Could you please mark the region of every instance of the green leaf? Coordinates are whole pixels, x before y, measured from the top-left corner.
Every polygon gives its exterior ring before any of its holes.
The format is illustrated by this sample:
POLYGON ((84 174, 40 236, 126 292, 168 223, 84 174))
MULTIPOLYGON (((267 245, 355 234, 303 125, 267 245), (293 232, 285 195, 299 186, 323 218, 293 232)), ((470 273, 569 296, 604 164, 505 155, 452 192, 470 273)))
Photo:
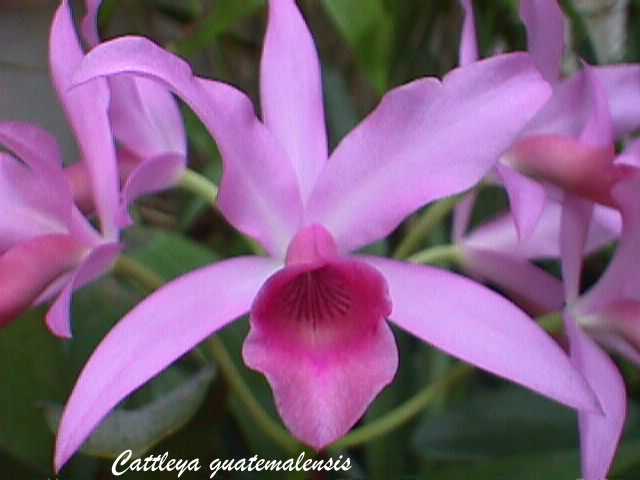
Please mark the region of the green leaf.
POLYGON ((225 33, 238 23, 242 19, 247 16, 251 15, 264 7, 264 0, 217 0, 212 12, 203 19, 197 26, 191 37, 178 43, 174 48, 177 53, 186 56, 191 56, 208 47, 215 39, 219 35, 225 33))
POLYGON ((148 267, 168 281, 193 270, 212 263, 218 258, 214 252, 182 235, 150 228, 136 228, 129 232, 127 241, 131 243, 130 255, 144 265, 148 267))
POLYGON ((353 50, 357 59, 373 85, 379 94, 385 93, 388 86, 389 66, 393 40, 393 25, 392 18, 386 10, 383 0, 363 0, 359 1, 333 0, 324 0, 323 3, 332 19, 353 50))
POLYGON ((41 404, 46 401, 57 401, 62 402, 66 395, 65 366, 65 357, 62 343, 50 334, 43 322, 42 310, 30 312, 17 320, 10 326, 0 331, 0 421, 0 448, 27 465, 34 467, 43 472, 50 472, 52 463, 53 437, 40 412, 41 404))
POLYGON ((354 107, 352 97, 349 93, 345 79, 338 69, 330 65, 325 65, 323 72, 325 99, 327 114, 327 120, 330 137, 330 142, 332 149, 336 146, 344 136, 354 128, 358 122, 358 116, 354 107))
MULTIPOLYGON (((162 440, 185 425, 198 410, 214 377, 213 367, 206 367, 173 390, 159 393, 149 404, 133 410, 117 409, 101 423, 99 428, 83 446, 82 453, 103 458, 115 458, 125 449, 131 449, 137 457, 147 452, 162 440)), ((50 403, 45 406, 46 419, 53 432, 57 430, 63 407, 59 404, 50 403)))
POLYGON ((458 458, 475 459, 522 454, 530 454, 534 452, 547 452, 573 448, 578 444, 576 412, 518 387, 506 387, 493 391, 484 392, 458 403, 455 407, 436 417, 426 418, 417 431, 414 443, 419 454, 431 459, 436 458, 449 459, 458 458))

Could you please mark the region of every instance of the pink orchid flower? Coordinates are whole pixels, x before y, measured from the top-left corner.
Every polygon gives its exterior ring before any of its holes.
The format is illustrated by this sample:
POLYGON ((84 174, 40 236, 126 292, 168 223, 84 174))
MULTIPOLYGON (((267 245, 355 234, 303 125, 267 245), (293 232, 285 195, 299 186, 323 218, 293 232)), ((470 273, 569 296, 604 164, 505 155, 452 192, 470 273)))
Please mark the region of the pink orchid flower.
MULTIPOLYGON (((4 220, 0 228, 0 283, 4 286, 0 302, 0 325, 6 325, 30 307, 55 300, 45 319, 52 332, 61 337, 71 337, 69 310, 73 291, 94 280, 110 269, 120 250, 118 243, 119 229, 128 204, 140 195, 168 186, 184 168, 186 146, 180 114, 170 93, 153 82, 130 78, 102 80, 70 90, 71 76, 85 57, 72 20, 69 4, 63 0, 53 19, 50 40, 50 68, 55 87, 80 148, 81 161, 64 170, 57 142, 49 134, 34 126, 18 123, 0 123, 0 142, 16 156, 3 154, 1 174, 4 220), (80 210, 96 211, 102 231, 97 233, 80 210), (120 204, 118 180, 124 169, 128 177, 120 204), (113 140, 114 134, 120 145, 120 169, 117 164, 113 140)), ((92 45, 97 40, 96 17, 100 2, 90 2, 85 24, 92 45)))
POLYGON ((119 251, 118 234, 115 219, 118 202, 118 190, 115 154, 108 115, 109 93, 104 79, 68 92, 71 75, 83 58, 68 9, 65 3, 57 12, 52 25, 50 40, 50 65, 55 87, 79 146, 83 163, 89 174, 87 179, 102 231, 97 233, 74 203, 72 186, 65 175, 59 150, 55 140, 44 131, 26 124, 6 123, 0 125, 0 142, 16 156, 3 155, 0 193, 5 214, 0 229, 0 278, 3 286, 0 304, 0 319, 4 325, 32 306, 55 299, 46 317, 47 324, 54 334, 64 337, 71 337, 69 314, 72 292, 109 270, 119 251))
MULTIPOLYGON (((117 219, 118 227, 128 227, 132 222, 127 210, 130 204, 141 196, 167 189, 176 185, 185 171, 187 154, 186 133, 177 103, 168 90, 157 83, 144 78, 121 75, 107 80, 110 92, 109 117, 113 134, 118 145, 118 157, 119 173, 124 182, 121 194, 121 205, 117 219)), ((97 27, 97 19, 102 0, 85 0, 86 14, 83 18, 81 32, 86 43, 91 49, 101 42, 97 27)), ((90 209, 90 193, 83 189, 87 173, 82 162, 66 170, 77 189, 76 199, 90 209)), ((59 8, 69 9, 66 0, 59 8)))
POLYGON ((155 80, 174 91, 200 116, 219 146, 225 164, 218 206, 232 226, 260 242, 270 256, 232 258, 187 274, 151 295, 115 326, 90 358, 68 401, 58 433, 54 465, 59 470, 113 407, 204 339, 249 312, 251 328, 242 352, 246 365, 263 373, 271 384, 278 412, 295 437, 319 450, 348 432, 380 391, 393 380, 399 358, 388 319, 436 348, 575 408, 599 411, 590 391, 559 346, 517 307, 488 289, 465 278, 438 269, 350 253, 387 235, 412 213, 428 202, 469 189, 484 176, 548 97, 548 88, 526 54, 503 55, 450 72, 442 81, 432 78, 420 79, 391 91, 365 120, 346 137, 328 159, 319 62, 311 35, 294 0, 271 0, 261 66, 262 123, 246 96, 233 87, 194 76, 188 64, 143 38, 126 37, 103 44, 90 52, 74 78, 75 85, 91 84, 98 77, 136 74, 155 80))
MULTIPOLYGON (((564 41, 566 20, 556 0, 521 0, 520 15, 527 29, 529 50, 544 78, 553 85, 553 95, 522 132, 519 138, 496 166, 496 174, 507 191, 519 238, 524 239, 531 235, 544 210, 546 202, 553 199, 553 192, 549 192, 548 184, 603 202, 601 197, 618 178, 614 175, 606 186, 602 171, 613 159, 613 152, 609 145, 603 150, 580 140, 595 107, 591 77, 595 77, 604 91, 605 101, 612 117, 614 138, 618 139, 640 127, 639 93, 640 89, 640 65, 623 65, 600 67, 591 67, 563 80, 559 79, 565 47, 564 41)), ((477 49, 471 0, 463 0, 462 4, 466 12, 459 57, 463 63, 477 61, 477 49)), ((459 212, 464 218, 469 213, 459 212)))
MULTIPOLYGON (((525 136, 507 153, 508 163, 520 172, 500 166, 502 180, 509 193, 521 245, 514 245, 513 240, 505 242, 504 230, 492 228, 480 243, 494 245, 502 243, 506 250, 499 253, 471 247, 470 264, 482 275, 549 310, 567 302, 564 317, 573 363, 587 379, 599 398, 605 416, 579 411, 583 477, 588 480, 604 480, 613 460, 626 415, 626 396, 623 379, 614 364, 588 334, 637 360, 637 353, 630 346, 631 330, 620 329, 620 324, 633 325, 634 302, 612 289, 611 284, 621 285, 620 278, 628 279, 630 264, 629 244, 635 242, 634 199, 625 186, 635 178, 634 156, 629 153, 614 160, 614 136, 636 127, 613 100, 609 73, 619 74, 622 70, 611 71, 587 66, 579 76, 556 88, 552 99, 525 130, 525 136), (583 253, 613 238, 618 229, 612 225, 612 211, 597 204, 622 210, 625 225, 619 251, 609 270, 592 293, 579 297, 579 280, 583 253), (562 260, 564 291, 561 296, 556 280, 528 263, 523 257, 534 258, 544 252, 562 260), (562 120, 567 111, 576 115, 578 122, 562 120), (543 293, 533 292, 532 285, 552 289, 543 293), (600 299, 606 301, 597 306, 598 292, 606 292, 600 299), (554 217, 551 231, 545 223, 554 217), (522 173, 536 177, 541 183, 526 177, 522 173), (518 278, 507 270, 513 266, 518 278), (545 208, 547 198, 552 199, 545 208)), ((467 199, 457 213, 457 236, 468 222, 473 199, 467 199)), ((547 7, 547 15, 552 18, 551 2, 535 2, 538 9, 547 7)), ((636 93, 622 90, 621 96, 631 101, 636 93)), ((627 67, 632 79, 636 67, 627 67)), ((523 9, 534 4, 522 2, 523 9)), ((546 27, 553 29, 553 20, 546 27)), ((537 28, 545 29, 543 21, 537 28)))

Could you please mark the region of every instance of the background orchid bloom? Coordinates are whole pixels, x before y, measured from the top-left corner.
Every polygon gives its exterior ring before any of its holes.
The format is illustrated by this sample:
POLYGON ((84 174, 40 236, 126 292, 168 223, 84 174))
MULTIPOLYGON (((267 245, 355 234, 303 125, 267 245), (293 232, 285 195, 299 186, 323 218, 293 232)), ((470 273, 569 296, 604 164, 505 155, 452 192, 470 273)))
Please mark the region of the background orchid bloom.
MULTIPOLYGON (((559 192, 549 189, 557 199, 548 204, 532 235, 518 243, 505 234, 504 225, 497 223, 481 233, 470 249, 465 250, 470 267, 481 271, 483 276, 514 291, 517 295, 551 310, 567 303, 564 315, 572 361, 594 388, 604 411, 605 416, 579 412, 583 476, 589 480, 601 480, 605 477, 613 460, 624 423, 626 408, 626 394, 622 378, 615 365, 583 329, 594 322, 594 317, 579 312, 574 305, 587 304, 578 298, 580 273, 583 252, 588 252, 614 238, 618 229, 612 223, 611 210, 600 206, 596 211, 596 201, 626 212, 621 246, 633 241, 627 237, 633 238, 629 209, 634 199, 629 195, 621 201, 616 191, 636 176, 632 151, 613 159, 613 126, 605 91, 593 69, 587 66, 584 75, 590 89, 592 112, 578 140, 564 150, 556 144, 543 142, 537 154, 542 162, 553 162, 545 172, 549 176, 563 163, 575 162, 573 176, 559 175, 554 179, 563 189, 559 192), (524 261, 523 257, 538 258, 542 253, 561 258, 563 272, 564 294, 560 297, 557 282, 543 272, 524 261), (575 156, 577 149, 586 152, 601 152, 594 156, 575 156), (552 292, 535 292, 533 287, 553 287, 552 292), (487 253, 486 246, 497 248, 501 253, 487 253), (527 294, 525 285, 531 290, 527 294)), ((628 308, 628 302, 617 296, 608 300, 606 309, 628 308)), ((627 354, 630 345, 618 336, 616 343, 620 348, 625 347, 627 354)), ((602 280, 607 290, 608 281, 606 273, 602 280)), ((620 263, 616 268, 612 262, 612 269, 620 271, 620 263)), ((587 333, 593 334, 593 328, 587 327, 587 333)), ((594 335, 600 341, 603 335, 594 335)), ((608 332, 610 337, 612 329, 609 325, 608 332)))
MULTIPOLYGON (((612 119, 614 139, 618 139, 639 127, 640 114, 637 110, 640 88, 640 65, 623 65, 589 68, 561 81, 560 75, 565 47, 565 18, 556 0, 521 0, 520 15, 527 29, 529 50, 543 77, 554 85, 552 97, 526 127, 519 138, 498 164, 496 171, 508 194, 514 219, 520 240, 532 234, 550 196, 546 184, 539 181, 548 182, 584 195, 597 196, 602 185, 600 169, 609 164, 614 155, 612 150, 601 151, 579 140, 595 107, 591 77, 595 77, 603 90, 612 119)), ((471 0, 464 0, 462 4, 466 13, 460 49, 460 62, 471 62, 477 59, 471 52, 477 52, 471 0)), ((459 212, 464 217, 469 213, 459 212)))
MULTIPOLYGON (((0 322, 5 325, 30 307, 58 296, 47 316, 47 323, 54 334, 63 337, 71 337, 69 313, 72 292, 110 270, 120 250, 118 243, 119 229, 127 223, 127 207, 136 197, 174 184, 185 169, 186 141, 181 118, 174 97, 155 82, 134 78, 100 80, 71 90, 71 77, 84 56, 73 22, 68 2, 63 1, 57 11, 52 24, 49 49, 51 73, 56 90, 80 148, 81 161, 63 171, 62 160, 55 140, 42 130, 26 124, 8 123, 0 125, 0 142, 27 165, 22 165, 9 155, 3 155, 4 208, 8 211, 0 233, 3 238, 1 249, 2 277, 7 284, 0 309, 0 322), (101 234, 95 231, 78 208, 96 210, 102 230, 101 234), (128 179, 122 191, 122 204, 119 199, 119 176, 124 173, 128 179), (113 136, 120 144, 118 166, 113 136)), ((100 2, 90 2, 84 24, 88 41, 93 45, 97 39, 96 17, 100 2)))
MULTIPOLYGON (((130 204, 141 196, 170 188, 178 182, 184 173, 186 166, 187 151, 186 136, 181 115, 176 101, 167 89, 157 83, 144 78, 121 75, 107 80, 110 94, 108 112, 112 130, 118 147, 117 153, 120 178, 124 181, 121 196, 121 205, 117 220, 119 228, 129 226, 132 222, 127 211, 130 204)), ((100 43, 98 28, 98 14, 102 0, 85 0, 86 14, 82 21, 81 31, 85 42, 91 49, 100 43)), ((85 179, 87 173, 82 162, 68 169, 68 175, 81 187, 86 184, 85 179)), ((80 197, 86 197, 88 192, 78 189, 81 193, 80 197)))
POLYGON ((154 79, 173 90, 199 115, 218 144, 225 164, 218 205, 231 225, 260 242, 270 257, 242 257, 220 262, 181 277, 143 301, 110 332, 87 363, 68 402, 58 432, 55 465, 59 470, 109 411, 125 397, 214 332, 250 311, 251 330, 242 350, 246 365, 265 374, 271 385, 279 413, 290 431, 305 443, 320 450, 346 433, 397 371, 398 353, 387 318, 417 337, 450 354, 576 408, 598 411, 590 392, 559 347, 519 309, 487 288, 446 271, 350 253, 389 234, 405 217, 428 202, 468 189, 482 178, 548 96, 548 89, 526 54, 505 55, 453 71, 441 82, 433 78, 421 79, 391 91, 374 111, 341 142, 328 161, 319 62, 311 36, 293 0, 274 0, 269 3, 269 17, 261 66, 262 123, 244 94, 227 85, 194 77, 188 64, 143 38, 121 38, 92 50, 73 79, 77 85, 90 84, 98 77, 135 74, 154 79))
POLYGON ((72 290, 90 281, 107 268, 117 253, 117 246, 99 235, 74 205, 70 186, 63 173, 60 153, 54 139, 46 132, 32 125, 19 123, 0 123, 0 143, 16 155, 4 153, 0 157, 0 189, 2 216, 0 227, 0 282, 2 289, 0 300, 0 325, 6 325, 29 308, 58 296, 47 316, 47 323, 53 332, 62 336, 68 336, 68 298, 72 290))
POLYGON ((3 292, 0 310, 0 319, 4 325, 32 306, 56 298, 46 317, 47 324, 53 333, 62 337, 71 337, 69 311, 72 292, 100 276, 111 267, 119 251, 116 218, 118 207, 118 180, 112 135, 108 116, 109 94, 105 81, 101 80, 68 92, 71 75, 83 57, 67 3, 63 2, 53 20, 50 39, 50 68, 56 89, 79 145, 84 166, 90 174, 88 178, 102 232, 96 232, 74 203, 72 186, 63 172, 61 155, 55 140, 45 132, 31 125, 16 123, 5 123, 0 126, 0 142, 16 156, 3 155, 3 207, 6 211, 0 233, 2 238, 0 264, 3 292), (25 163, 21 165, 15 157, 25 163))

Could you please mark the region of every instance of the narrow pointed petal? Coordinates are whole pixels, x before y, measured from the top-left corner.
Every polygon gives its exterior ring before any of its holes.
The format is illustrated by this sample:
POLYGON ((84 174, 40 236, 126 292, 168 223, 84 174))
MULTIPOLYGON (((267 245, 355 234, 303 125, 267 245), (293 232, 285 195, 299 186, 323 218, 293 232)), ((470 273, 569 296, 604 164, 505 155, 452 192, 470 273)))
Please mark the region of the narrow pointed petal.
POLYGON ((475 17, 473 7, 472 0, 460 0, 461 5, 464 10, 464 19, 461 39, 459 53, 459 63, 461 67, 477 61, 479 57, 475 24, 475 17))
POLYGON ((507 254, 493 251, 469 248, 464 250, 464 269, 477 276, 492 283, 507 292, 512 299, 525 307, 535 315, 539 315, 560 310, 564 305, 564 293, 561 281, 523 258, 514 257, 507 254))
POLYGON ((612 195, 618 203, 622 211, 623 223, 623 230, 614 256, 607 268, 598 281, 590 291, 580 299, 580 310, 589 311, 598 310, 603 308, 612 301, 622 299, 635 299, 640 300, 640 293, 638 289, 640 266, 638 251, 640 251, 640 202, 638 202, 638 190, 640 182, 632 180, 618 184, 614 189, 612 195))
POLYGON ((62 158, 59 146, 54 137, 46 131, 34 125, 21 122, 0 122, 0 144, 13 152, 15 156, 21 159, 33 169, 40 170, 47 168, 53 170, 62 168, 62 158))
POLYGON ((619 138, 640 129, 640 64, 626 65, 604 66, 592 67, 599 81, 605 89, 611 113, 615 138, 619 138))
POLYGON ((477 197, 477 191, 473 190, 466 194, 464 198, 455 208, 453 214, 452 237, 453 241, 456 243, 460 242, 468 229, 470 224, 477 197))
POLYGON ((160 155, 179 154, 186 157, 187 153, 186 134, 181 114, 176 101, 168 90, 157 82, 149 79, 123 75, 109 79, 109 85, 111 92, 111 101, 109 113, 112 124, 113 131, 120 145, 141 159, 153 158, 160 155))
POLYGON ((527 29, 528 48, 544 78, 553 84, 559 80, 565 48, 565 18, 557 0, 520 0, 520 15, 527 29))
MULTIPOLYGON (((109 79, 111 94, 110 117, 114 134, 118 142, 141 159, 150 158, 170 153, 186 155, 186 134, 177 102, 167 90, 156 82, 147 79, 122 76, 109 79)), ((90 47, 94 47, 100 43, 98 28, 98 15, 102 0, 85 0, 86 14, 81 23, 81 30, 83 37, 90 47)))
POLYGON ((604 414, 591 414, 579 411, 580 442, 581 446, 582 472, 585 480, 600 480, 605 479, 612 463, 621 437, 626 417, 626 392, 624 382, 618 370, 612 360, 585 334, 578 327, 573 319, 569 315, 565 315, 565 323, 570 343, 572 360, 585 377, 596 394, 604 414))
POLYGON ((570 194, 564 194, 560 233, 560 244, 562 273, 567 303, 571 304, 577 299, 580 291, 580 279, 585 248, 590 224, 593 212, 593 203, 570 194))
POLYGON ((609 161, 612 162, 614 158, 614 151, 613 124, 607 94, 594 68, 585 64, 584 69, 584 73, 588 83, 591 100, 591 112, 587 119, 587 122, 580 135, 580 141, 593 147, 602 149, 610 152, 609 161))
POLYGON ((532 235, 542 214, 545 207, 547 195, 543 186, 539 183, 523 175, 509 167, 504 165, 498 165, 497 170, 508 194, 510 203, 510 207, 516 226, 520 241, 527 239, 532 235))
POLYGON ((53 282, 58 278, 74 268, 80 261, 86 249, 69 236, 65 235, 47 235, 22 243, 0 255, 0 326, 4 326, 32 306, 41 293, 53 282))
POLYGON ((524 126, 549 96, 549 87, 541 78, 527 55, 513 54, 496 57, 457 69, 447 75, 442 82, 432 78, 418 80, 389 92, 377 108, 341 142, 321 175, 308 203, 307 221, 324 225, 330 230, 341 248, 351 251, 386 236, 408 215, 428 202, 466 190, 476 184, 495 164, 500 155, 510 146, 524 126))
POLYGON ((322 91, 321 70, 317 52, 310 32, 294 0, 269 0, 269 17, 262 55, 260 84, 263 119, 266 125, 284 148, 296 171, 303 200, 310 194, 316 179, 326 162, 328 155, 322 91))
MULTIPOLYGON (((584 71, 556 85, 552 97, 527 128, 527 134, 551 134, 579 136, 591 112, 590 102, 584 102, 585 95, 588 95, 588 83, 584 71)), ((606 93, 613 124, 614 137, 617 139, 640 128, 640 65, 619 65, 617 66, 591 67, 606 93)))
MULTIPOLYGON (((523 242, 519 241, 512 216, 508 214, 500 216, 494 220, 488 222, 471 231, 462 243, 467 247, 495 251, 521 258, 526 258, 534 260, 555 259, 560 257, 559 243, 562 207, 557 201, 548 201, 542 215, 532 236, 523 242)), ((590 229, 585 252, 589 254, 597 251, 614 241, 619 236, 621 229, 621 219, 619 214, 616 210, 596 205, 590 229)))
POLYGON ((46 316, 46 322, 50 330, 56 335, 63 338, 72 338, 70 317, 71 299, 74 291, 95 280, 104 274, 110 269, 117 258, 121 250, 120 244, 105 244, 97 247, 87 256, 74 273, 52 306, 46 316))
POLYGON ((134 223, 128 213, 129 206, 137 199, 143 196, 169 188, 177 184, 184 173, 186 165, 185 157, 181 155, 171 154, 167 154, 156 157, 150 158, 140 164, 129 176, 122 191, 122 203, 118 219, 118 226, 122 229, 134 223))
POLYGON ((398 353, 393 336, 385 318, 392 311, 385 281, 377 271, 361 261, 340 260, 321 264, 305 262, 289 266, 271 277, 262 288, 252 308, 250 333, 243 346, 243 356, 248 367, 264 373, 272 387, 277 408, 285 424, 295 436, 318 451, 346 434, 362 415, 378 393, 393 379, 398 366, 398 353))
POLYGON ((256 257, 244 257, 226 261, 192 272, 165 286, 146 299, 119 322, 97 348, 86 365, 68 401, 59 426, 55 454, 55 468, 58 472, 102 420, 120 401, 209 336, 246 312, 264 280, 279 267, 273 260, 256 257))
POLYGON ((81 25, 81 32, 84 40, 91 47, 93 47, 100 43, 100 38, 98 30, 98 15, 102 0, 85 0, 85 9, 86 11, 85 16, 82 20, 81 25))
POLYGON ((118 176, 115 149, 108 116, 109 100, 109 91, 105 80, 100 79, 77 88, 71 89, 71 79, 84 57, 75 29, 67 0, 63 0, 54 17, 51 30, 49 59, 54 85, 76 137, 82 156, 82 161, 86 162, 90 173, 95 201, 103 233, 110 238, 118 236, 115 221, 118 205, 118 176))
POLYGON ((153 78, 172 90, 184 100, 202 120, 218 144, 225 164, 219 198, 219 207, 229 222, 242 232, 257 239, 269 252, 283 258, 289 241, 299 227, 302 214, 302 203, 298 189, 295 171, 282 148, 262 123, 256 118, 254 109, 246 96, 232 87, 219 83, 195 78, 187 63, 144 38, 124 37, 100 45, 89 53, 73 81, 78 85, 97 77, 128 73, 153 78))
POLYGON ((463 277, 438 269, 398 262, 380 258, 366 257, 366 261, 378 269, 384 276, 389 286, 393 309, 390 319, 399 326, 428 343, 466 362, 522 385, 568 406, 589 411, 598 411, 597 401, 587 383, 571 364, 564 352, 541 328, 519 309, 501 296, 483 286, 463 277))
POLYGON ((69 187, 65 188, 64 178, 61 178, 63 185, 60 189, 55 177, 45 175, 49 172, 33 171, 27 166, 8 155, 0 153, 0 252, 5 250, 22 241, 28 240, 40 235, 55 234, 68 234, 72 210, 71 195, 69 187))

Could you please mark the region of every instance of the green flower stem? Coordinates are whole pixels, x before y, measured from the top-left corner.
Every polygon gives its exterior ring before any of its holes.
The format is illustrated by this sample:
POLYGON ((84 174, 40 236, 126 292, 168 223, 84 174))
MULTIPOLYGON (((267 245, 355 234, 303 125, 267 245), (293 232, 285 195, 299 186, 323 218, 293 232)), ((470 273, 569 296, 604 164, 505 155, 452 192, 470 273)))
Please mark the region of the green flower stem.
POLYGON ((460 196, 456 196, 444 199, 430 206, 418 219, 407 234, 402 240, 392 255, 394 259, 405 259, 417 250, 422 241, 424 241, 435 227, 450 213, 460 200, 460 196))
POLYGON ((448 263, 459 264, 462 260, 462 251, 457 245, 451 244, 439 245, 426 249, 408 257, 407 262, 426 264, 441 263, 448 263))
POLYGON ((331 446, 330 451, 337 452, 360 445, 387 434, 406 424, 431 404, 442 394, 449 390, 473 372, 473 368, 465 364, 460 364, 449 371, 447 375, 427 386, 403 404, 392 410, 379 419, 354 430, 331 446))
MULTIPOLYGON (((250 389, 243 380, 241 374, 234 364, 222 341, 216 337, 212 337, 207 343, 208 350, 215 361, 216 367, 220 370, 231 390, 245 406, 247 411, 253 418, 256 424, 275 442, 289 453, 294 454, 300 452, 302 448, 279 424, 270 417, 253 395, 250 389)), ((121 254, 114 268, 114 273, 119 276, 134 280, 147 290, 154 291, 163 286, 165 282, 160 275, 130 257, 121 254)))
POLYGON ((118 277, 119 277, 134 281, 146 290, 152 292, 160 288, 165 283, 162 277, 139 262, 131 257, 124 255, 120 255, 113 269, 113 273, 118 277))
POLYGON ((216 206, 218 191, 218 187, 203 175, 187 168, 178 185, 185 190, 205 200, 213 206, 216 206))

